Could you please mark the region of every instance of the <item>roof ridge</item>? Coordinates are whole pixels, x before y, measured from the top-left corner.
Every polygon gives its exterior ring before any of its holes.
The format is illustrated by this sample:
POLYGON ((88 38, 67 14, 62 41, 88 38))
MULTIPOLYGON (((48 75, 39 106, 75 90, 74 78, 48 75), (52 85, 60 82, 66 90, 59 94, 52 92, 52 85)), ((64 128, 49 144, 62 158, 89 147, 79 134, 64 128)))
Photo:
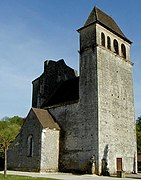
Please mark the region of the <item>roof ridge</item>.
POLYGON ((94 11, 96 19, 96 22, 98 20, 98 16, 97 9, 98 9, 95 5, 94 7, 94 11))

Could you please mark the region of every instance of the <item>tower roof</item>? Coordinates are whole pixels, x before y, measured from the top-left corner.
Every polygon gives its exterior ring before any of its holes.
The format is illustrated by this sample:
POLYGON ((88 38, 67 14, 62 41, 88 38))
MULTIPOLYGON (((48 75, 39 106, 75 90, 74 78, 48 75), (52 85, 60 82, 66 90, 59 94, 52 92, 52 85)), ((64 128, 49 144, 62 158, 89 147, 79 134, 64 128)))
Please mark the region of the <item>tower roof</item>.
POLYGON ((126 37, 116 23, 112 18, 96 7, 94 7, 94 8, 91 12, 83 27, 78 30, 78 31, 94 23, 98 23, 105 27, 107 29, 111 31, 125 40, 130 43, 132 42, 126 38, 126 37))

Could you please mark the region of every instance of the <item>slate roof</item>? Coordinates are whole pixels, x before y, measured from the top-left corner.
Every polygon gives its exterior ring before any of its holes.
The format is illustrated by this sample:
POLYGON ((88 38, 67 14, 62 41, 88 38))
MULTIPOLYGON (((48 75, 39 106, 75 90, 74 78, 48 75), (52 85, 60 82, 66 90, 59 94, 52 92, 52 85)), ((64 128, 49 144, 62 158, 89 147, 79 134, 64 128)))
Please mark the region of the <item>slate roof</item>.
POLYGON ((116 23, 112 18, 96 7, 94 7, 94 8, 90 14, 83 27, 78 30, 79 31, 84 28, 90 25, 90 24, 97 23, 101 24, 103 26, 114 33, 122 38, 128 42, 131 43, 131 41, 126 38, 126 37, 116 23))
POLYGON ((73 102, 78 101, 79 97, 79 77, 75 77, 75 78, 70 79, 66 81, 62 82, 56 91, 49 100, 45 102, 43 106, 45 107, 50 106, 62 104, 67 104, 73 102))
POLYGON ((30 109, 33 110, 34 113, 39 121, 43 127, 44 128, 55 129, 60 130, 60 129, 59 125, 55 122, 53 118, 48 111, 48 110, 41 109, 35 108, 30 109))

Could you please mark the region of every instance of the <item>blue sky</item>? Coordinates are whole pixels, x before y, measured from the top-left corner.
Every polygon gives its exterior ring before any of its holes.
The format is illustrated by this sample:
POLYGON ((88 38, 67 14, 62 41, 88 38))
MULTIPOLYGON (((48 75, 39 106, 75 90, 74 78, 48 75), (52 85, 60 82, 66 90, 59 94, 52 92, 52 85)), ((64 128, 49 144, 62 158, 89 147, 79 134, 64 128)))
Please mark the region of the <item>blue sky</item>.
POLYGON ((78 52, 79 46, 79 36, 76 30, 81 27, 82 27, 92 9, 95 5, 113 18, 117 23, 124 33, 133 43, 131 50, 131 61, 134 63, 133 70, 135 104, 135 109, 136 117, 141 116, 141 79, 140 75, 141 67, 141 0, 70 0, 0 0, 0 119, 5 116, 11 117, 15 115, 25 117, 27 114, 31 106, 32 92, 32 80, 39 76, 43 70, 43 62, 47 59, 57 60, 63 58, 68 65, 78 70, 79 68, 79 57, 78 52))

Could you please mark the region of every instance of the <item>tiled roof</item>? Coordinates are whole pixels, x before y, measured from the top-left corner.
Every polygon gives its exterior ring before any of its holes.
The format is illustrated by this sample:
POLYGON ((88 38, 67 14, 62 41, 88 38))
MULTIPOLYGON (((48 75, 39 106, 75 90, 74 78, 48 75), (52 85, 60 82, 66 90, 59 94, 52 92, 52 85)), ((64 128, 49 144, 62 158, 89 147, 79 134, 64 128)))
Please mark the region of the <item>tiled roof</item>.
POLYGON ((55 122, 53 118, 48 111, 49 110, 40 109, 36 108, 32 108, 32 109, 36 116, 39 121, 43 127, 43 128, 47 128, 52 129, 60 130, 60 129, 59 125, 55 122))
POLYGON ((76 78, 73 78, 63 82, 58 88, 51 98, 46 102, 45 102, 43 106, 45 107, 54 105, 65 104, 72 102, 73 102, 79 99, 79 77, 74 77, 76 78))
POLYGON ((109 30, 110 30, 114 33, 130 43, 132 42, 126 38, 126 37, 116 23, 112 18, 96 7, 94 7, 94 8, 90 14, 87 20, 82 28, 82 29, 88 26, 93 23, 98 23, 100 24, 109 30))

